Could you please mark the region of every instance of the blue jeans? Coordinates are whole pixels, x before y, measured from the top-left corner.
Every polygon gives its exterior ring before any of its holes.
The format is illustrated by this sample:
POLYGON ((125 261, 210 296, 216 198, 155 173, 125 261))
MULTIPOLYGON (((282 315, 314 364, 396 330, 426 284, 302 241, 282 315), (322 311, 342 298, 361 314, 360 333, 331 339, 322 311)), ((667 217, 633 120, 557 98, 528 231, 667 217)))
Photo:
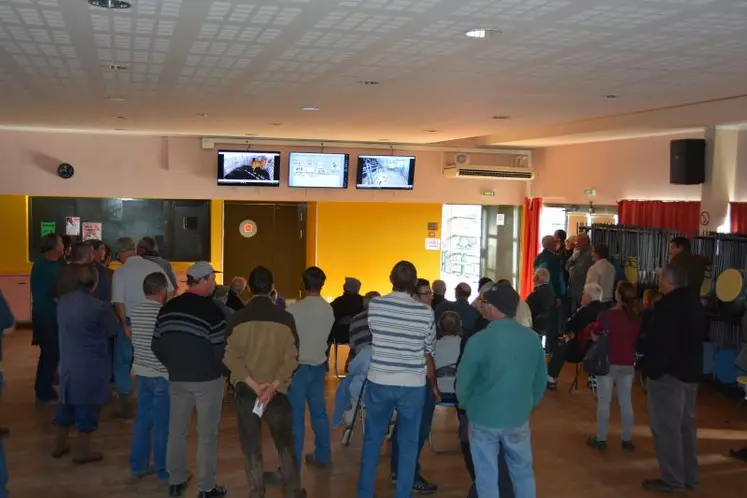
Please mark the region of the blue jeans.
POLYGON ((324 396, 325 364, 313 366, 309 365, 300 365, 294 374, 287 395, 291 406, 292 414, 292 431, 294 439, 295 451, 299 469, 302 461, 305 432, 305 409, 308 402, 311 426, 315 436, 315 447, 314 456, 316 461, 324 463, 331 462, 331 439, 329 419, 327 415, 324 396))
POLYGON ((60 356, 59 349, 58 329, 56 317, 50 317, 42 315, 33 315, 32 317, 34 344, 39 346, 40 352, 36 373, 35 388, 36 399, 43 402, 58 400, 58 395, 53 386, 55 375, 58 369, 60 356))
POLYGON ((74 425, 77 432, 88 433, 95 432, 98 427, 100 413, 101 407, 97 405, 79 405, 59 404, 54 419, 54 424, 58 427, 71 427, 74 425))
POLYGON ((425 398, 425 389, 421 387, 402 387, 381 385, 368 381, 364 396, 366 411, 365 429, 359 478, 357 486, 357 498, 373 498, 376 475, 382 445, 394 410, 397 410, 396 430, 398 431, 398 454, 397 481, 395 498, 410 498, 415 477, 418 452, 418 439, 425 398))
POLYGON ((481 426, 471 423, 470 427, 471 445, 471 450, 475 468, 477 493, 480 498, 499 498, 499 475, 498 458, 501 448, 505 453, 506 462, 513 484, 515 498, 536 498, 536 488, 532 463, 531 435, 528 422, 519 427, 506 429, 497 429, 481 426))
MULTIPOLYGON (((425 397, 421 417, 418 438, 416 469, 415 477, 417 478, 420 473, 419 456, 425 443, 428 439, 431 430, 436 401, 431 387, 428 382, 425 387, 425 397)), ((392 445, 391 450, 391 473, 399 479, 397 473, 399 458, 399 453, 398 432, 395 426, 391 441, 392 445)))
POLYGON ((123 328, 120 326, 115 337, 114 352, 114 379, 116 391, 121 394, 130 394, 133 389, 133 383, 131 375, 131 370, 133 358, 133 347, 130 339, 126 336, 123 328))
POLYGON ((151 448, 157 477, 161 479, 168 479, 168 473, 166 469, 166 457, 169 427, 170 402, 169 387, 169 381, 162 377, 149 377, 137 376, 138 396, 138 407, 133 429, 130 453, 130 467, 132 476, 147 472, 150 466, 151 448))

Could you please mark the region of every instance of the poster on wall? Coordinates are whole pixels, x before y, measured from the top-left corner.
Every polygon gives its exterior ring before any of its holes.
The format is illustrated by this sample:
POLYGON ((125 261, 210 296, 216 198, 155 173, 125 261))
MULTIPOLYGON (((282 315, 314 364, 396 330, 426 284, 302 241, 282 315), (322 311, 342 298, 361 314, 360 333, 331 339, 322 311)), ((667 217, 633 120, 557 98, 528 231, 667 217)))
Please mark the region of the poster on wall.
POLYGON ((425 249, 427 250, 436 251, 440 251, 441 247, 441 240, 437 238, 426 238, 425 241, 425 249))
POLYGON ((66 217, 66 225, 65 234, 69 236, 76 236, 80 235, 81 223, 81 217, 66 217))
POLYGON ((84 222, 82 225, 82 240, 85 241, 94 239, 95 240, 102 240, 102 224, 95 222, 84 222))
POLYGON ((51 234, 55 234, 56 232, 56 222, 53 221, 51 222, 42 221, 40 224, 41 228, 41 236, 43 237, 46 235, 51 234))

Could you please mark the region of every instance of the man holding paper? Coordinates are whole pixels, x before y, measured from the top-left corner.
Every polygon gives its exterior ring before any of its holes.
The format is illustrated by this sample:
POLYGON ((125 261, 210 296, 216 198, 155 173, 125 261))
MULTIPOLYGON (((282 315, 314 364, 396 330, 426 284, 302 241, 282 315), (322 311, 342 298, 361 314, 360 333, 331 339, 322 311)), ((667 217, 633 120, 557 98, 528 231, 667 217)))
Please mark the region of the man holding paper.
POLYGON ((263 479, 261 418, 265 419, 269 425, 280 460, 280 471, 282 478, 285 498, 303 498, 307 493, 301 488, 292 430, 292 413, 287 394, 293 372, 298 367, 298 337, 293 315, 276 307, 270 296, 273 286, 273 276, 269 269, 257 267, 249 275, 249 286, 253 296, 246 306, 232 315, 228 322, 228 341, 225 352, 224 362, 231 372, 230 382, 235 386, 239 435, 245 459, 245 469, 250 491, 250 498, 264 497, 265 488, 263 479))

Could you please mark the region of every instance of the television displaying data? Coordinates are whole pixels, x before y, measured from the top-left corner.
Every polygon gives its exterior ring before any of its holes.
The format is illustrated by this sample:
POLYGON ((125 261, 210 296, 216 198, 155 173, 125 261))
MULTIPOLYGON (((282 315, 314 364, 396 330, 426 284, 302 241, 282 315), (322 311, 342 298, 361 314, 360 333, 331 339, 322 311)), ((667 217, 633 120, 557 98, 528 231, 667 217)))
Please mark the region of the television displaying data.
POLYGON ((280 153, 276 152, 234 151, 218 151, 218 185, 239 186, 279 186, 280 180, 280 171, 279 167, 280 153))
POLYGON ((291 153, 289 157, 289 186, 300 188, 347 188, 349 155, 345 154, 317 153, 291 153))
POLYGON ((409 190, 413 188, 414 182, 415 157, 409 156, 385 156, 359 155, 358 162, 357 188, 362 189, 398 189, 409 190))

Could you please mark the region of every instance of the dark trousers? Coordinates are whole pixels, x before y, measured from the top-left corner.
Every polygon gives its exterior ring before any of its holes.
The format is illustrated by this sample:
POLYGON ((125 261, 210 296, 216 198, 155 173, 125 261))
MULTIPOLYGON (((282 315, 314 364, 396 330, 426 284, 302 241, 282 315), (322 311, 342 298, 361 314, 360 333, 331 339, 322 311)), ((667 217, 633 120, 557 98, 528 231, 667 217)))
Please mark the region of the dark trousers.
POLYGON ((661 479, 670 486, 680 489, 686 487, 697 487, 698 481, 696 400, 697 394, 697 383, 686 383, 666 374, 656 380, 648 379, 646 384, 649 412, 649 421, 653 437, 655 451, 661 472, 661 479))
MULTIPOLYGON (((469 441, 469 422, 465 411, 459 411, 459 436, 461 444, 461 450, 468 472, 473 483, 472 489, 476 490, 474 485, 476 477, 470 442, 469 441)), ((498 467, 499 483, 498 481, 499 495, 502 498, 514 498, 514 494, 513 485, 505 456, 505 451, 501 449, 498 456, 498 467)), ((471 492, 469 498, 478 498, 476 491, 471 492)))
POLYGON ((58 405, 54 420, 54 424, 58 427, 70 427, 74 426, 77 431, 83 433, 91 433, 97 430, 100 416, 101 406, 97 405, 71 405, 62 403, 58 405))
POLYGON ((294 450, 294 441, 292 431, 292 413, 290 404, 286 395, 278 392, 266 407, 261 419, 252 413, 257 397, 256 393, 244 383, 239 383, 236 388, 236 397, 238 430, 244 456, 245 471, 249 487, 249 498, 264 498, 265 490, 263 479, 261 420, 264 419, 268 423, 273 440, 280 459, 280 471, 284 488, 284 498, 297 498, 301 496, 300 479, 300 473, 294 450))
POLYGON ((40 349, 40 353, 36 371, 35 390, 36 398, 40 401, 44 402, 56 400, 58 395, 53 386, 54 380, 59 364, 59 343, 57 322, 55 317, 50 317, 39 315, 32 316, 34 344, 38 345, 40 349))

